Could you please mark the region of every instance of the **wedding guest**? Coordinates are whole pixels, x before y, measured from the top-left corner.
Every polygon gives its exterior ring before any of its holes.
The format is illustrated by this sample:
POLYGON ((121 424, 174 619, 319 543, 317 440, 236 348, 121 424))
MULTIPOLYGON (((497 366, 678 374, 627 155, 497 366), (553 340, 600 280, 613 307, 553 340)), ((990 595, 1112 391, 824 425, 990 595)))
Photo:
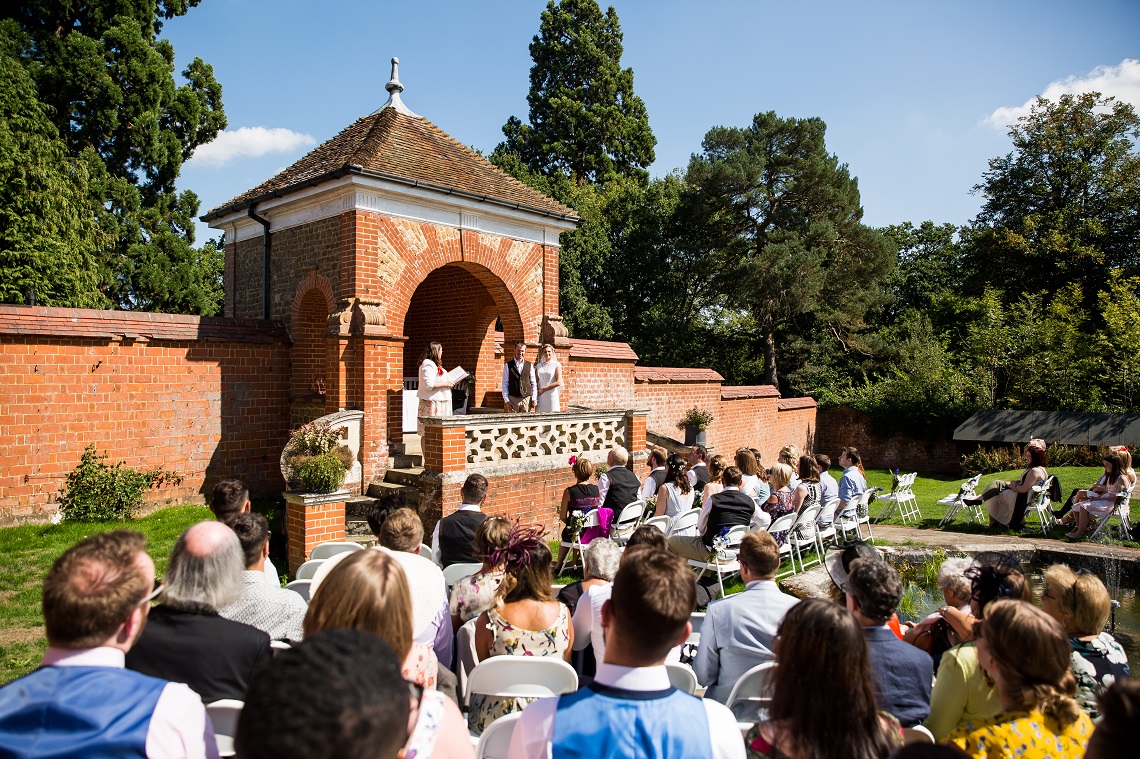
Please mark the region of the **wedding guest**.
POLYGON ((687 476, 690 484, 699 495, 711 478, 709 473, 706 461, 707 457, 707 450, 704 445, 696 444, 689 449, 688 460, 690 467, 687 476))
POLYGON ((867 489, 867 485, 861 456, 855 447, 846 447, 841 452, 838 459, 839 464, 844 470, 838 485, 838 496, 840 500, 840 504, 835 517, 841 520, 853 520, 856 516, 856 508, 858 500, 867 489))
POLYGON ((759 467, 755 456, 750 448, 739 448, 736 452, 734 458, 734 464, 742 473, 741 491, 750 497, 759 497, 757 489, 759 467))
POLYGON ((1085 759, 1113 759, 1130 755, 1135 749, 1135 740, 1140 727, 1140 680, 1128 679, 1118 681, 1098 694, 1097 701, 1101 717, 1089 742, 1085 759))
POLYGON ((432 558, 437 564, 444 568, 456 563, 472 563, 482 559, 475 554, 474 536, 478 528, 486 518, 481 509, 482 504, 486 499, 488 484, 486 477, 478 473, 473 473, 467 477, 460 491, 462 503, 455 512, 439 520, 436 524, 431 540, 432 558))
POLYGON ((454 629, 458 630, 464 623, 494 606, 495 595, 503 577, 502 564, 494 565, 491 558, 496 552, 506 547, 511 529, 510 519, 499 516, 488 517, 481 523, 475 534, 475 553, 482 557, 482 568, 474 574, 456 581, 451 591, 449 606, 454 629))
POLYGON ((555 356, 553 346, 549 344, 542 344, 539 350, 539 361, 534 367, 537 384, 537 412, 560 412, 560 389, 563 385, 563 372, 562 367, 555 356))
POLYGON ((1000 480, 992 483, 978 496, 965 498, 966 503, 976 505, 984 502, 990 517, 990 527, 1004 526, 1013 529, 1019 529, 1023 520, 1028 501, 1029 493, 1034 486, 1045 481, 1048 476, 1046 469, 1047 462, 1045 442, 1040 439, 1033 439, 1025 446, 1024 453, 1026 468, 1017 482, 1000 480))
MULTIPOLYGON (((577 483, 563 491, 561 506, 561 519, 565 525, 561 538, 563 543, 572 543, 577 535, 582 546, 587 545, 594 539, 603 535, 608 535, 613 519, 614 511, 600 506, 601 502, 598 486, 588 483, 595 471, 594 466, 590 460, 584 456, 571 457, 571 467, 577 483), (597 509, 599 526, 581 529, 580 537, 572 521, 597 509)), ((569 549, 567 545, 561 545, 559 549, 556 574, 561 576, 569 549)))
POLYGON ((666 474, 666 466, 669 454, 667 450, 659 446, 651 446, 646 464, 650 471, 643 481, 638 497, 646 501, 656 495, 661 486, 664 482, 666 474))
POLYGON ((615 513, 620 513, 621 509, 639 498, 640 483, 634 473, 628 469, 629 453, 625 448, 618 446, 611 449, 607 454, 607 470, 598 476, 598 487, 602 505, 615 513))
POLYGON ((687 477, 685 460, 678 455, 672 455, 667 459, 665 480, 657 492, 657 505, 653 516, 666 516, 673 518, 679 514, 692 508, 694 500, 695 492, 687 477))
POLYGON ((815 458, 819 472, 819 479, 821 490, 822 503, 825 505, 834 499, 838 499, 838 483, 829 471, 832 463, 830 457, 821 453, 815 455, 815 458))
POLYGON ((731 464, 725 456, 717 454, 710 459, 708 467, 709 475, 709 479, 701 493, 702 506, 706 506, 710 501, 711 497, 723 489, 723 473, 731 464))
POLYGON ((1101 480, 1106 484, 1100 491, 1090 491, 1086 498, 1074 500, 1073 511, 1061 521, 1065 524, 1076 524, 1075 529, 1066 536, 1075 539, 1082 539, 1095 527, 1096 521, 1107 517, 1114 510, 1117 495, 1130 488, 1131 482, 1125 472, 1121 454, 1114 451, 1108 451, 1103 460, 1105 470, 1101 480))
MULTIPOLYGON (((212 491, 209 507, 217 520, 228 525, 232 519, 241 514, 251 513, 251 502, 248 489, 240 480, 225 480, 217 484, 212 491)), ((265 585, 275 588, 281 588, 281 582, 277 571, 272 561, 266 556, 262 570, 262 580, 265 585)))
POLYGON ((538 403, 537 390, 537 382, 533 365, 525 359, 526 347, 525 342, 518 342, 515 347, 514 357, 505 362, 502 374, 502 394, 505 413, 524 413, 535 411, 538 403))

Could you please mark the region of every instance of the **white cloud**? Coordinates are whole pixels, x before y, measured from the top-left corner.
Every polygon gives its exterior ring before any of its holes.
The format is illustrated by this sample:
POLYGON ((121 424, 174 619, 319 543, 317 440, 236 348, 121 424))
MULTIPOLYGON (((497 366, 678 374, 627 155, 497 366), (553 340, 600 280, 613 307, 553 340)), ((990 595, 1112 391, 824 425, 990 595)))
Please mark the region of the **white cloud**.
POLYGON ((313 146, 316 141, 312 136, 282 128, 241 127, 236 130, 227 130, 220 132, 214 140, 198 147, 187 165, 192 166, 220 167, 238 158, 257 157, 272 153, 290 152, 302 147, 313 146))
MULTIPOLYGON (((1119 101, 1131 104, 1140 112, 1140 60, 1125 59, 1117 66, 1099 66, 1084 77, 1071 76, 1053 82, 1041 93, 1041 97, 1054 101, 1064 94, 1080 94, 1090 92, 1099 92, 1106 96, 1113 96, 1119 101)), ((1008 106, 999 108, 984 118, 982 123, 1004 130, 1019 118, 1029 114, 1032 105, 1036 102, 1036 97, 1019 106, 1008 106)))

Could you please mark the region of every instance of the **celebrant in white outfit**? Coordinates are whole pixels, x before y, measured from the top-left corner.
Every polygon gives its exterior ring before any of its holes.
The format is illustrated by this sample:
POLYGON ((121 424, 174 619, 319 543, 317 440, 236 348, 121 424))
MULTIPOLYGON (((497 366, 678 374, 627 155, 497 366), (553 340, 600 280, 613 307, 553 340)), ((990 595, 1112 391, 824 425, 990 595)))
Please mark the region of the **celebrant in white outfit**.
POLYGON ((539 361, 535 366, 535 370, 538 388, 537 405, 537 412, 560 412, 560 388, 563 383, 562 365, 556 359, 553 346, 549 344, 544 344, 540 346, 539 361))
MULTIPOLYGON (((451 390, 454 383, 448 376, 442 366, 442 345, 437 342, 431 342, 425 352, 419 369, 418 402, 417 418, 452 415, 451 390)), ((424 422, 418 421, 417 426, 420 435, 424 434, 424 422)))

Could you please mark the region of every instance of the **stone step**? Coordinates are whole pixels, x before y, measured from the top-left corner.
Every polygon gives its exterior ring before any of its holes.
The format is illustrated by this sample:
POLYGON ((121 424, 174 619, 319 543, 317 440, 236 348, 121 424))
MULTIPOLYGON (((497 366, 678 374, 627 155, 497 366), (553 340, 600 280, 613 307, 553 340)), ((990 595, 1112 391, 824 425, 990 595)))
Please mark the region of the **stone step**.
POLYGON ((386 470, 384 482, 398 485, 418 487, 419 476, 424 472, 423 467, 408 467, 406 468, 390 468, 386 470))
POLYGON ((369 483, 367 490, 368 497, 372 499, 379 499, 390 494, 395 494, 403 496, 410 492, 418 493, 418 487, 390 482, 374 482, 369 483))
POLYGON ((418 454, 393 454, 390 458, 390 466, 397 469, 416 468, 423 468, 423 456, 418 454))
POLYGON ((401 442, 397 443, 392 443, 389 448, 391 454, 404 455, 422 455, 421 440, 419 434, 405 433, 401 442))

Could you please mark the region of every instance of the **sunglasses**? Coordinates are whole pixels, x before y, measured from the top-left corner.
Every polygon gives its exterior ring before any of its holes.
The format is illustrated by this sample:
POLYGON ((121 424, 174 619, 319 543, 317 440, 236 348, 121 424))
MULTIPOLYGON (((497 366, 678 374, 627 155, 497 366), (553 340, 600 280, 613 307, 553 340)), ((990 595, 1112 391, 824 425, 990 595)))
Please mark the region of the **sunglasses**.
POLYGON ((154 589, 138 602, 139 606, 147 605, 159 597, 165 590, 165 586, 161 583, 156 583, 154 589))

